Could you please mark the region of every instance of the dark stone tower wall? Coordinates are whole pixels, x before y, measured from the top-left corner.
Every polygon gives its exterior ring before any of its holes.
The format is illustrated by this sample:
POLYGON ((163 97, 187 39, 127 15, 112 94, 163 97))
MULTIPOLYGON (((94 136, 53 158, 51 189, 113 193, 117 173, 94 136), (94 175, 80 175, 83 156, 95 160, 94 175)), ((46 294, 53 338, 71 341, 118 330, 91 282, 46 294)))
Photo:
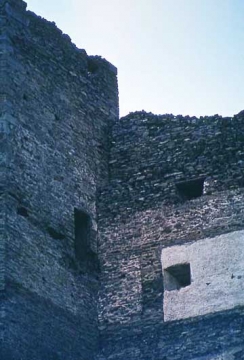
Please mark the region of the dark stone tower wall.
POLYGON ((4 235, 0 245, 1 318, 4 333, 0 359, 85 359, 92 359, 98 345, 97 310, 97 297, 99 270, 97 247, 96 194, 99 188, 108 183, 108 165, 111 124, 118 120, 118 102, 116 69, 109 63, 99 57, 89 57, 84 50, 77 49, 71 42, 55 25, 27 11, 24 1, 0 1, 1 21, 1 118, 3 125, 4 151, 5 155, 3 164, 4 172, 3 186, 4 202, 4 235), (83 255, 78 258, 75 252, 75 209, 89 215, 89 241, 83 255))
POLYGON ((101 284, 99 316, 102 339, 102 350, 98 359, 161 360, 191 359, 214 360, 222 358, 244 359, 244 328, 243 307, 186 319, 169 322, 164 321, 164 288, 161 258, 162 248, 194 242, 244 229, 243 180, 244 153, 243 149, 244 139, 243 135, 244 113, 242 112, 232 118, 224 118, 217 116, 197 118, 168 115, 159 116, 144 112, 136 112, 121 119, 113 128, 113 146, 111 150, 111 182, 101 193, 99 204, 99 252, 101 256, 101 284), (204 186, 202 195, 189 200, 181 191, 180 185, 190 180, 190 188, 204 180, 204 186))

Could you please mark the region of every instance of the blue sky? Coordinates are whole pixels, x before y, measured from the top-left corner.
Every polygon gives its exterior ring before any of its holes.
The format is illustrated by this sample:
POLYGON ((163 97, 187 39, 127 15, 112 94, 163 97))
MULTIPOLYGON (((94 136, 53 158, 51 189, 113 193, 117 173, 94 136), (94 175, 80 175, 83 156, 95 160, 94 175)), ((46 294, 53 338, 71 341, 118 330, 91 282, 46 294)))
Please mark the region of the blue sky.
POLYGON ((168 113, 199 116, 203 115, 220 114, 226 116, 230 116, 244 109, 244 0, 40 0, 27 0, 28 8, 49 20, 56 22, 57 26, 70 36, 75 44, 80 48, 84 48, 89 55, 101 55, 114 64, 118 69, 118 74, 121 117, 129 112, 142 109, 159 114, 168 113))

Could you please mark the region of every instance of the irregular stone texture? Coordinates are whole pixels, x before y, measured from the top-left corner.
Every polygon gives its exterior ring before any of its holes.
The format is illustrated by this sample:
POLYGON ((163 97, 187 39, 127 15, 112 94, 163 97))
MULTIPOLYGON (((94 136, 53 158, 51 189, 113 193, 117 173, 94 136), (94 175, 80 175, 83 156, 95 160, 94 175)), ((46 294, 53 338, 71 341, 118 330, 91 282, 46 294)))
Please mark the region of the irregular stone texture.
MULTIPOLYGON (((66 35, 56 28, 55 24, 50 23, 30 12, 26 12, 24 1, 0 1, 1 27, 4 44, 4 56, 8 66, 1 70, 4 86, 2 88, 1 119, 4 125, 4 140, 7 146, 6 150, 4 192, 4 226, 8 236, 4 241, 6 288, 14 291, 7 290, 4 304, 4 333, 3 346, 11 355, 13 359, 92 359, 98 344, 97 309, 98 272, 96 206, 96 193, 100 187, 108 183, 108 164, 111 123, 118 120, 118 102, 116 69, 108 62, 98 57, 89 57, 84 50, 77 49, 66 35), (93 260, 81 263, 76 260, 74 250, 74 208, 82 209, 89 213, 92 222, 91 241, 90 247, 93 260)), ((3 254, 3 246, 0 242, 0 282, 2 282, 3 254)))
POLYGON ((110 165, 111 169, 111 186, 102 193, 103 205, 107 206, 106 211, 115 216, 123 212, 125 219, 128 213, 154 208, 160 203, 167 205, 177 203, 183 200, 177 191, 176 182, 183 180, 188 180, 201 177, 205 178, 204 194, 210 194, 227 189, 236 189, 243 186, 244 153, 243 146, 244 139, 243 128, 243 121, 244 113, 242 112, 232 118, 223 118, 219 115, 198 118, 192 117, 174 116, 170 114, 162 115, 155 115, 144 112, 137 112, 128 115, 122 119, 114 126, 110 165))
POLYGON ((166 322, 164 326, 150 322, 132 322, 126 325, 120 324, 119 326, 111 327, 109 332, 102 332, 102 338, 103 348, 97 360, 113 359, 159 360, 188 360, 192 359, 197 360, 206 357, 208 358, 220 356, 224 353, 231 353, 236 351, 235 360, 244 360, 244 350, 243 339, 244 325, 243 318, 244 314, 243 309, 214 314, 182 321, 166 322))
POLYGON ((189 319, 164 323, 163 304, 163 281, 160 257, 163 248, 243 230, 244 222, 243 168, 244 112, 230 118, 213 117, 195 118, 167 115, 157 116, 143 112, 131 114, 118 122, 118 99, 116 69, 102 58, 88 56, 84 50, 78 50, 56 26, 25 10, 27 5, 21 0, 0 0, 0 77, 1 82, 0 101, 0 116, 3 132, 3 207, 3 237, 0 243, 1 330, 0 358, 6 360, 54 359, 93 360, 95 356, 99 360, 155 360, 190 359, 209 356, 216 358, 228 353, 243 360, 244 317, 243 307, 189 319), (81 263, 76 260, 74 249, 74 207, 90 214, 92 225, 89 258, 81 263), (205 177, 204 196, 188 201, 177 192, 176 181, 205 177))
POLYGON ((102 265, 99 318, 103 344, 103 359, 151 359, 155 360, 168 359, 190 359, 205 354, 221 353, 221 349, 226 349, 237 344, 243 347, 244 329, 244 323, 243 310, 238 314, 239 330, 233 328, 234 315, 235 311, 197 318, 183 321, 164 322, 163 301, 164 291, 163 287, 162 268, 160 259, 162 249, 175 244, 183 244, 202 239, 219 234, 243 229, 244 199, 242 190, 225 191, 167 207, 158 205, 157 209, 148 210, 131 215, 127 220, 119 222, 119 216, 114 220, 110 218, 110 224, 103 219, 99 226, 104 226, 100 237, 102 265), (219 328, 222 334, 215 335, 219 328), (126 265, 129 259, 129 268, 120 264, 126 265), (134 276, 136 271, 140 280, 134 276), (135 264, 132 268, 132 259, 135 264))
POLYGON ((194 359, 197 360, 237 360, 241 358, 241 356, 244 356, 243 349, 239 348, 235 348, 231 350, 218 355, 212 356, 208 356, 194 359))
MULTIPOLYGON (((1 15, 0 20, 0 25, 1 29, 0 38, 0 80, 1 84, 0 93, 0 136, 1 140, 0 145, 1 154, 0 167, 1 203, 1 219, 0 248, 0 291, 4 289, 5 285, 5 246, 7 239, 8 234, 6 230, 5 222, 6 218, 6 194, 3 190, 6 186, 8 179, 7 180, 8 169, 8 165, 10 161, 11 148, 8 142, 8 136, 11 130, 14 125, 14 120, 8 113, 9 106, 6 95, 8 86, 8 77, 6 76, 9 66, 9 61, 13 53, 13 49, 10 41, 6 31, 6 20, 1 15)), ((0 16, 2 12, 3 1, 0 1, 0 16)))
POLYGON ((244 231, 237 231, 209 239, 205 239, 191 244, 170 247, 162 250, 162 263, 163 271, 171 266, 179 264, 189 263, 191 271, 191 284, 178 290, 164 291, 164 320, 169 321, 202 315, 230 309, 236 306, 244 305, 244 300, 243 296, 244 290, 244 231))
POLYGON ((93 359, 92 354, 94 350, 94 337, 88 335, 94 333, 92 317, 89 325, 88 321, 86 331, 84 331, 83 318, 61 308, 53 305, 51 302, 37 296, 33 292, 29 293, 24 289, 16 289, 16 285, 12 286, 8 286, 7 290, 1 300, 4 306, 6 319, 8 325, 7 330, 4 335, 4 340, 1 344, 0 351, 0 356, 1 360, 30 359, 41 360, 46 359, 50 360, 65 359, 69 360, 78 359, 93 359))
MULTIPOLYGON (((243 172, 244 158, 243 149, 244 111, 231 118, 223 118, 219 116, 195 118, 167 115, 158 116, 142 112, 129 114, 113 127, 113 145, 111 151, 111 180, 109 186, 104 188, 98 201, 99 215, 99 249, 101 261, 101 284, 99 311, 99 324, 102 335, 102 355, 97 359, 138 359, 149 360, 189 359, 207 356, 217 357, 240 346, 243 352, 244 325, 243 309, 229 311, 172 322, 164 322, 163 300, 164 292, 161 259, 161 250, 171 246, 195 242, 244 229, 244 215, 243 172), (177 192, 176 182, 205 177, 203 196, 188 201, 177 192), (235 322, 237 312, 239 325, 235 322)), ((241 352, 240 359, 244 358, 241 352)))

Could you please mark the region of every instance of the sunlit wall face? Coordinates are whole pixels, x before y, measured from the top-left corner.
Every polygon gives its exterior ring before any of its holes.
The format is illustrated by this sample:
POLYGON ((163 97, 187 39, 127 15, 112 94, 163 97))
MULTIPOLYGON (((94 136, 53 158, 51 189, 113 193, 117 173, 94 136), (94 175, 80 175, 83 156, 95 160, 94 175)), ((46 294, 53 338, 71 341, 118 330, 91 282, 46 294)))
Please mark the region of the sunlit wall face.
POLYGON ((124 115, 131 111, 144 109, 156 113, 170 113, 188 115, 208 115, 213 114, 232 115, 243 109, 244 99, 243 83, 244 79, 243 63, 244 57, 244 25, 243 21, 244 9, 244 2, 240 0, 144 0, 42 0, 27 0, 28 8, 54 22, 64 31, 69 34, 78 47, 85 48, 89 54, 99 54, 111 61, 119 69, 120 113, 124 115))

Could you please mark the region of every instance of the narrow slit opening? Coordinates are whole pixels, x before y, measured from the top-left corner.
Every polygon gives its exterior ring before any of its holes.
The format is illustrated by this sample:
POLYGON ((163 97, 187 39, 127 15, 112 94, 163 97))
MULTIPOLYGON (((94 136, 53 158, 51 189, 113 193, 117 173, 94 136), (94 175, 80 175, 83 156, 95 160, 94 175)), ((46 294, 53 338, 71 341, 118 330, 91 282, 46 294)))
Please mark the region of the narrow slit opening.
POLYGON ((75 209, 74 213, 75 229, 75 255, 77 260, 81 261, 85 261, 89 252, 90 252, 90 231, 91 223, 90 216, 85 212, 81 210, 75 209))

